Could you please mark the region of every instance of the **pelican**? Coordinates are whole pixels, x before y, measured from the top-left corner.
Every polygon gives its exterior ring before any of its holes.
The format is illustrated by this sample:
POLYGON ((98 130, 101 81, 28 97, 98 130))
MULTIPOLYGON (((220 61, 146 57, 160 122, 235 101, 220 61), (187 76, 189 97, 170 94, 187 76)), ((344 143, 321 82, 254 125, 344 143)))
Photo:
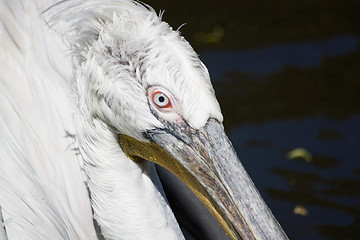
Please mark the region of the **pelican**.
POLYGON ((69 0, 58 2, 54 0, 0 0, 0 217, 0 239, 106 239, 185 239, 169 205, 154 166, 155 163, 169 170, 187 185, 215 217, 231 239, 287 239, 286 235, 262 199, 240 162, 223 129, 223 117, 212 87, 207 69, 187 41, 162 20, 149 5, 129 0, 69 0), (98 234, 94 223, 100 227, 98 234))

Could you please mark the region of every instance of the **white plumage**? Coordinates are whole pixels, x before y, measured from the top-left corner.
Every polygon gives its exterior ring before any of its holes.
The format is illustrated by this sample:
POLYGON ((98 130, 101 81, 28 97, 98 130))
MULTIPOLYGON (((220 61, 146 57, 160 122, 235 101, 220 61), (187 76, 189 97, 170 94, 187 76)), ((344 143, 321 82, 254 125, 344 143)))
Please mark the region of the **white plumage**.
POLYGON ((288 239, 257 191, 236 155, 231 143, 226 136, 221 122, 223 118, 211 84, 207 70, 189 44, 148 6, 129 0, 67 0, 59 2, 48 0, 0 0, 0 224, 0 240, 11 239, 99 239, 93 223, 99 224, 104 239, 185 239, 167 201, 153 163, 157 163, 169 169, 187 185, 210 211, 232 239, 288 239))
POLYGON ((66 1, 58 3, 51 1, 1 0, 0 5, 1 16, 0 35, 0 114, 0 201, 8 239, 96 239, 87 187, 90 191, 95 218, 98 222, 106 239, 182 239, 182 234, 164 197, 152 163, 139 164, 129 160, 119 147, 116 136, 118 132, 143 140, 142 130, 156 127, 161 128, 162 124, 151 114, 147 102, 145 89, 153 84, 166 87, 181 103, 183 115, 191 126, 198 128, 204 125, 210 116, 223 120, 218 105, 214 97, 207 71, 187 42, 162 21, 151 8, 127 0, 113 1, 66 1))

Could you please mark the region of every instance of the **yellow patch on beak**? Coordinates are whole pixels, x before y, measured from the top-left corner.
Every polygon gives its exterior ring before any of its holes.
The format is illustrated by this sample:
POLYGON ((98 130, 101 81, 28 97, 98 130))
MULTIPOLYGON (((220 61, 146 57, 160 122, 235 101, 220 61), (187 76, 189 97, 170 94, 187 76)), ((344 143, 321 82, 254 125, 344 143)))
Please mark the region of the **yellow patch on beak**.
POLYGON ((229 220, 226 216, 220 209, 218 205, 201 184, 197 181, 195 177, 191 175, 187 169, 183 166, 171 155, 167 152, 163 150, 160 146, 153 142, 141 142, 133 138, 126 135, 119 135, 119 143, 122 149, 127 156, 134 161, 141 161, 144 159, 155 163, 163 167, 164 167, 175 175, 188 186, 191 190, 201 201, 215 217, 220 225, 223 227, 227 234, 234 240, 239 238, 238 234, 229 220))

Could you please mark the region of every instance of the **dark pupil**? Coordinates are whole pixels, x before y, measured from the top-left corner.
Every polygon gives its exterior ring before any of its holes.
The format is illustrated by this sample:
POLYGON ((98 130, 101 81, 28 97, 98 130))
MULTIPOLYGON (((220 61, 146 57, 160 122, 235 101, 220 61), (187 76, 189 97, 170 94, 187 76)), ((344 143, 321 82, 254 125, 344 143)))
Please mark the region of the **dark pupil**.
POLYGON ((161 96, 158 98, 159 102, 163 103, 165 100, 164 96, 161 96))

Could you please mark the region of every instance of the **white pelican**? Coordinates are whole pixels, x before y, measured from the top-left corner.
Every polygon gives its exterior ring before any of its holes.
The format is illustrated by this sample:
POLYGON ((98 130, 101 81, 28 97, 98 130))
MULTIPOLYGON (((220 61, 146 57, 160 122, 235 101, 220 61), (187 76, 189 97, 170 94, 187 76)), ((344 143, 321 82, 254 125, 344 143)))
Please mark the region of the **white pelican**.
POLYGON ((0 200, 1 214, 0 239, 98 239, 93 218, 100 227, 102 236, 106 239, 185 239, 167 202, 154 167, 154 162, 167 168, 183 181, 206 206, 232 239, 283 239, 287 238, 247 175, 223 130, 222 122, 223 118, 210 81, 208 71, 189 44, 147 5, 128 0, 70 0, 58 2, 54 0, 0 0, 0 200))

